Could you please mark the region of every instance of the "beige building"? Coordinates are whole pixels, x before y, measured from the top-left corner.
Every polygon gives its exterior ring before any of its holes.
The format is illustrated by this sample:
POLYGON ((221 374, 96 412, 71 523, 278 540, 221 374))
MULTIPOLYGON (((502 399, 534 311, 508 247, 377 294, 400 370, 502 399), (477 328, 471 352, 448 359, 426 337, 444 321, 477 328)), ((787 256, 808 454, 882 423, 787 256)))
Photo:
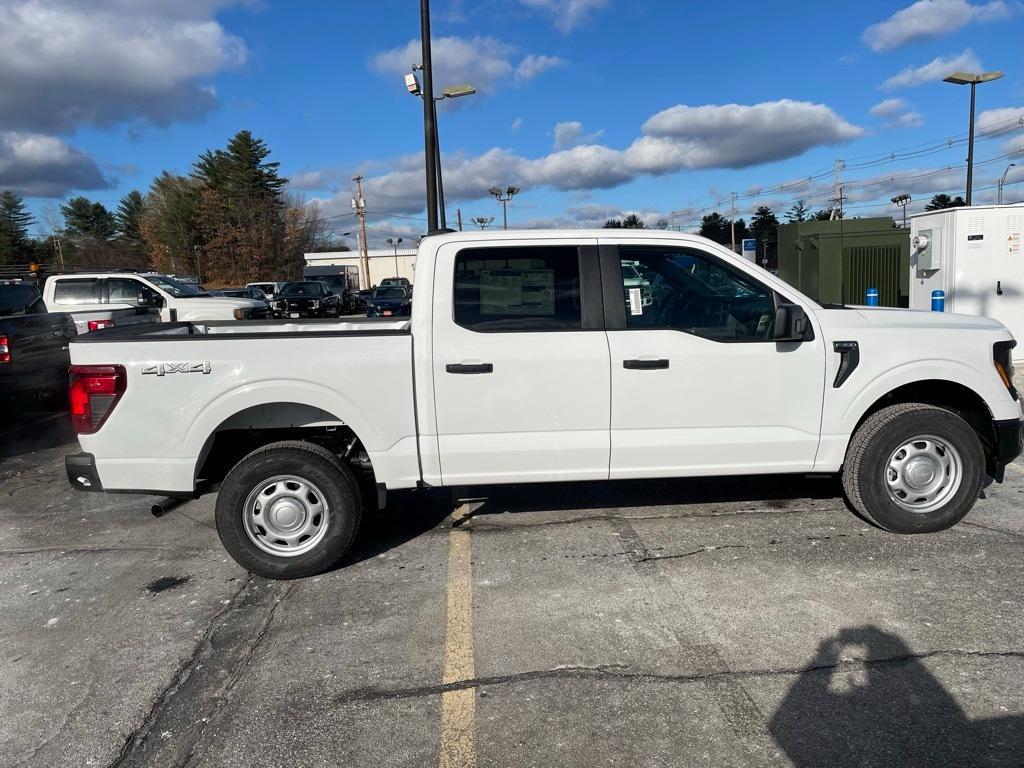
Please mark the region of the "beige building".
POLYGON ((416 250, 399 248, 396 253, 394 249, 371 249, 368 253, 370 268, 370 283, 366 286, 359 251, 320 252, 304 254, 305 264, 309 267, 344 266, 353 266, 359 269, 361 287, 371 287, 379 284, 383 279, 391 277, 406 277, 411 283, 415 283, 414 277, 416 250))

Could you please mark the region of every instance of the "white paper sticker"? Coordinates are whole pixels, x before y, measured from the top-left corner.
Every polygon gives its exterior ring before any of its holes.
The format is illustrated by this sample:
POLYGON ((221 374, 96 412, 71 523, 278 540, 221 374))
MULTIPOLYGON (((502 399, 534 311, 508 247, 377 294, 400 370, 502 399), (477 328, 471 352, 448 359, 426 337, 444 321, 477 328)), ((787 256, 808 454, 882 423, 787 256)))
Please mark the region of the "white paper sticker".
POLYGON ((641 288, 629 288, 629 294, 630 315, 642 315, 642 305, 641 288))

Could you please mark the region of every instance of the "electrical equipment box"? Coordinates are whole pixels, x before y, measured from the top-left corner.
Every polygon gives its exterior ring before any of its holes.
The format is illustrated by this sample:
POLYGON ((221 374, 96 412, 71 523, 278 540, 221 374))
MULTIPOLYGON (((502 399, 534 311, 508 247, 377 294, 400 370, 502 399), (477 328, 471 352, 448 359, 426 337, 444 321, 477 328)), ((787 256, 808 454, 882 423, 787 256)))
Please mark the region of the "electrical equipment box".
POLYGON ((1002 322, 1019 342, 1013 354, 1015 360, 1024 360, 1024 204, 998 206, 974 206, 919 213, 911 216, 910 305, 911 309, 930 310, 932 290, 945 291, 945 311, 960 314, 987 316, 1002 322))

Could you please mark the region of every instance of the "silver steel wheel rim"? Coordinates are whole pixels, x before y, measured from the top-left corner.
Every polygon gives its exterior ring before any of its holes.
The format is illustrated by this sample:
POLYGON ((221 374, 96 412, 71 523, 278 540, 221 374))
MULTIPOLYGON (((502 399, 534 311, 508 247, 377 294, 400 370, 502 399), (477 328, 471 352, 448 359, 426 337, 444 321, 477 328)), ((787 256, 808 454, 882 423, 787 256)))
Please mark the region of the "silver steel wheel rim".
POLYGON ((957 450, 947 441, 932 435, 920 435, 905 441, 890 456, 885 469, 886 486, 890 499, 898 506, 913 513, 927 513, 941 508, 956 494, 962 482, 963 476, 962 460, 957 450))
POLYGON ((290 475, 280 475, 261 481, 248 495, 242 509, 244 528, 250 540, 261 550, 277 557, 292 557, 301 555, 315 548, 323 539, 328 528, 330 517, 327 501, 317 486, 301 477, 290 475))

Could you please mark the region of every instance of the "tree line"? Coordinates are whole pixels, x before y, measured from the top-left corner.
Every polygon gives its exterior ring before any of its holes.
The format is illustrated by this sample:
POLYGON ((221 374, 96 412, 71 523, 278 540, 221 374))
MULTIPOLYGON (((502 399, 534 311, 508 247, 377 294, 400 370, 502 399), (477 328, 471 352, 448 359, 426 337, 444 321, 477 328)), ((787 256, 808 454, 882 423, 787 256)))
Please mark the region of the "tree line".
POLYGON ((60 220, 47 223, 51 234, 33 237, 30 229, 37 223, 20 196, 9 190, 0 192, 0 264, 46 263, 67 268, 149 268, 168 273, 197 276, 212 284, 242 284, 247 281, 288 279, 301 276, 304 253, 331 247, 327 224, 318 210, 287 190, 288 179, 279 174, 279 163, 268 160, 271 151, 263 141, 243 129, 224 148, 204 152, 196 159, 188 176, 163 170, 144 194, 136 189, 123 196, 114 210, 80 195, 60 205, 60 220))

